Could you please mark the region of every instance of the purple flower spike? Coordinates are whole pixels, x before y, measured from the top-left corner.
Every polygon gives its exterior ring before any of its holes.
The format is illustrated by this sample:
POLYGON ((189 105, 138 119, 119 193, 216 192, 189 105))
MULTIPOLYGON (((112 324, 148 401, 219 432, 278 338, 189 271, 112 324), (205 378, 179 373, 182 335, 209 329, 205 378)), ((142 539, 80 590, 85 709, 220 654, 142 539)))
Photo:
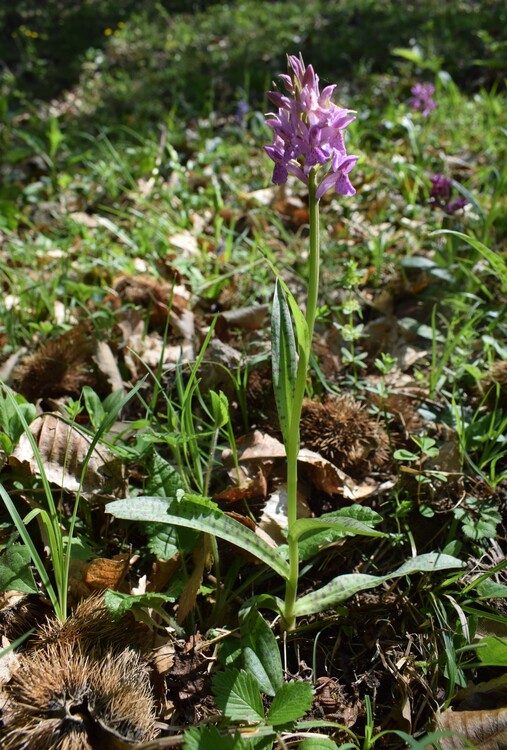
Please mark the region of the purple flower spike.
POLYGON ((462 209, 467 205, 468 201, 462 196, 452 199, 453 187, 452 180, 442 174, 436 174, 429 177, 431 183, 430 196, 430 201, 433 206, 437 206, 450 215, 454 214, 457 211, 462 209))
POLYGON ((430 83, 417 83, 411 88, 412 98, 408 101, 411 107, 416 110, 420 110, 423 117, 425 117, 429 115, 432 110, 436 108, 437 104, 432 98, 435 91, 435 86, 430 83))
POLYGON ((441 173, 430 176, 430 181, 432 184, 430 191, 430 197, 439 201, 444 200, 448 200, 452 191, 452 181, 441 173))
POLYGON ((311 65, 305 66, 303 57, 288 56, 288 73, 279 75, 288 95, 275 91, 268 92, 267 96, 278 108, 278 113, 269 113, 270 118, 266 122, 273 130, 273 140, 271 145, 265 147, 265 151, 275 164, 272 181, 275 185, 284 184, 291 173, 307 185, 310 171, 316 169, 318 182, 316 193, 317 200, 330 188, 334 188, 337 194, 353 195, 355 191, 349 180, 348 175, 359 157, 347 155, 342 131, 356 118, 351 111, 338 106, 330 100, 336 85, 326 86, 321 92, 319 86, 319 79, 311 65))

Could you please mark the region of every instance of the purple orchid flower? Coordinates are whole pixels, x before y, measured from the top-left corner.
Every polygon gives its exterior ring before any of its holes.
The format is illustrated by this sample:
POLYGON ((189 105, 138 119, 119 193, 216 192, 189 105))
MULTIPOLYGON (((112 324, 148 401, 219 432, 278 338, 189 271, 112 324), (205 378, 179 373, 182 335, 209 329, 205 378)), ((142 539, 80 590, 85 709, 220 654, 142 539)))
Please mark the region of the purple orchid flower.
POLYGON ((273 142, 264 149, 274 163, 272 182, 276 185, 285 184, 290 173, 307 185, 310 170, 315 169, 317 174, 316 196, 317 200, 330 188, 334 188, 336 193, 352 196, 355 192, 348 175, 359 157, 346 154, 343 131, 355 118, 351 110, 342 108, 332 102, 331 97, 336 85, 329 85, 320 92, 319 79, 311 65, 305 66, 301 53, 298 57, 288 55, 288 74, 281 74, 280 78, 288 95, 275 91, 268 92, 268 97, 278 108, 278 113, 269 113, 267 123, 273 130, 273 142))
POLYGON ((435 86, 430 83, 417 83, 411 88, 412 98, 409 99, 409 103, 412 108, 416 110, 420 110, 423 117, 425 117, 429 115, 432 110, 436 108, 437 104, 432 97, 435 92, 435 86))
POLYGON ((468 202, 464 196, 459 196, 456 198, 452 199, 453 187, 453 183, 451 179, 440 173, 429 177, 431 183, 430 196, 430 201, 433 206, 437 206, 443 210, 448 214, 452 215, 457 211, 462 209, 466 206, 468 202))

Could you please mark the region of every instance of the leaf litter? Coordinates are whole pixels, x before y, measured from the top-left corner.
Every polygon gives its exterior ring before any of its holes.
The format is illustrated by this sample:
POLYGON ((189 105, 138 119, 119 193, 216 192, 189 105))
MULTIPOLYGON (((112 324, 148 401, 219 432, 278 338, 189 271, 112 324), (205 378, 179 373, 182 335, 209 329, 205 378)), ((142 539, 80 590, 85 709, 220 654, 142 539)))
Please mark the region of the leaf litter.
MULTIPOLYGON (((264 348, 268 307, 265 298, 227 264, 223 268, 231 280, 214 295, 195 297, 189 277, 177 270, 173 259, 198 264, 204 244, 216 254, 214 213, 194 220, 194 230, 172 231, 161 276, 127 273, 108 279, 109 291, 101 303, 111 314, 105 342, 80 323, 49 341, 37 335, 3 372, 14 389, 36 403, 41 413, 31 425, 44 468, 55 493, 83 494, 87 502, 125 496, 127 481, 136 494, 144 490, 142 449, 131 462, 99 442, 82 472, 90 446, 89 434, 47 410, 44 401, 78 399, 85 385, 104 395, 130 387, 146 375, 145 403, 155 394, 159 413, 168 407, 152 375, 160 370, 163 388, 171 389, 175 370, 195 361, 214 310, 219 311, 214 335, 198 373, 203 392, 222 388, 228 392, 237 440, 237 466, 231 449, 224 450, 211 482, 212 498, 236 519, 282 540, 285 521, 282 480, 285 455, 274 413, 269 355, 264 348), (246 367, 245 397, 250 424, 245 426, 229 373, 246 367)), ((209 680, 219 652, 200 631, 213 622, 212 612, 221 612, 221 624, 234 625, 234 609, 253 586, 230 592, 221 611, 207 547, 185 548, 180 539, 172 558, 146 556, 142 534, 99 523, 104 536, 75 571, 83 586, 80 596, 105 588, 122 593, 168 590, 171 627, 153 610, 138 615, 149 623, 138 637, 135 616, 117 627, 94 595, 76 608, 62 630, 51 620, 24 653, 25 662, 6 675, 9 696, 4 715, 7 747, 15 748, 29 732, 39 744, 52 732, 39 718, 49 715, 40 686, 29 679, 32 674, 42 681, 50 666, 56 664, 54 690, 60 715, 68 718, 77 747, 121 747, 151 740, 159 730, 169 734, 171 721, 189 725, 217 716, 209 680), (149 682, 155 657, 146 647, 157 633, 168 653, 165 668, 149 682), (195 619, 182 639, 180 625, 189 616, 195 619), (79 611, 93 602, 101 615, 79 611), (67 693, 79 696, 80 704, 68 703, 67 693), (134 694, 138 725, 131 723, 134 694), (18 707, 31 702, 30 716, 18 707), (116 692, 121 683, 128 687, 120 697, 116 692), (71 675, 69 684, 61 682, 62 673, 71 675), (102 740, 87 744, 96 731, 102 740)), ((503 482, 492 489, 480 478, 464 477, 462 451, 456 433, 440 424, 438 388, 431 395, 421 384, 420 372, 432 367, 428 330, 422 327, 427 293, 433 286, 431 268, 412 264, 399 276, 384 268, 383 289, 378 290, 374 267, 364 275, 360 291, 365 321, 360 350, 366 354, 365 390, 359 396, 339 353, 345 341, 333 326, 320 326, 316 346, 320 371, 313 376, 325 386, 304 403, 303 446, 299 455, 302 516, 319 517, 355 502, 382 513, 393 488, 417 498, 417 508, 397 505, 397 528, 410 528, 414 549, 459 534, 453 507, 474 491, 482 508, 490 497, 505 515, 506 495, 503 482), (393 457, 394 450, 417 451, 412 437, 427 428, 439 442, 438 454, 409 463, 402 472, 393 457), (386 380, 374 370, 374 361, 382 352, 396 359, 396 368, 386 380), (445 481, 433 478, 431 471, 448 476, 445 481)), ((492 680, 471 688, 468 698, 458 693, 450 709, 437 713, 445 695, 435 658, 446 661, 438 633, 447 624, 428 612, 423 593, 432 583, 422 572, 413 590, 398 581, 357 595, 338 611, 305 618, 287 663, 288 673, 315 683, 314 715, 363 731, 367 695, 374 695, 376 727, 418 732, 436 715, 436 727, 463 733, 478 747, 488 750, 505 745, 505 691, 492 680)), ((269 211, 277 212, 285 232, 304 233, 308 218, 307 204, 296 190, 243 188, 233 213, 220 209, 239 235, 253 237, 260 226, 273 250, 284 247, 278 228, 270 224, 269 211)), ((372 558, 384 571, 400 561, 384 541, 344 538, 323 549, 300 582, 306 594, 346 570, 364 571, 372 558)), ((23 595, 22 603, 4 602, 2 626, 10 639, 45 620, 34 595, 23 595)), ((497 360, 467 397, 492 411, 504 405, 505 363, 497 360)), ((352 248, 372 238, 361 209, 336 219, 333 206, 326 218, 330 237, 340 238, 352 248)), ((25 482, 35 482, 41 470, 24 435, 4 464, 25 482)), ((389 237, 389 253, 411 236, 418 249, 422 222, 402 218, 399 227, 382 226, 389 237)), ((44 207, 31 219, 48 229, 61 220, 57 204, 44 207)), ((82 211, 70 215, 92 233, 105 228, 101 217, 82 211)), ((220 542, 224 571, 237 564, 238 553, 220 542)), ((146 410, 138 404, 129 406, 127 419, 142 421, 146 410)), ((139 183, 141 198, 151 198, 161 185, 139 183)), ((194 191, 206 189, 210 176, 194 173, 194 191)), ((373 218, 383 198, 380 190, 369 209, 373 218)), ((469 505, 470 534, 479 534, 469 505)), ((162 439, 161 453, 169 462, 169 452, 162 439)), ((455 747, 453 740, 441 739, 442 747, 455 747)), ((202 404, 195 402, 195 412, 202 416, 202 404)), ((457 629, 455 620, 447 623, 451 632, 457 629)), ((143 426, 133 439, 143 440, 143 426)), ((434 593, 445 602, 445 590, 434 593)), ((484 666, 474 675, 489 673, 484 666)))

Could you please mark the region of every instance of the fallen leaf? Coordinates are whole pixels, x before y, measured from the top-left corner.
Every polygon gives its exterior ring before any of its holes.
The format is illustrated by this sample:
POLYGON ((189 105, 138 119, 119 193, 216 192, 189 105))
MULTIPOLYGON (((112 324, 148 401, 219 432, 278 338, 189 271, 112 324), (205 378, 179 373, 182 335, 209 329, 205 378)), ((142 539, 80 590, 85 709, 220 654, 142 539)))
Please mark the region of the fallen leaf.
POLYGON ((169 243, 171 247, 178 251, 178 256, 187 259, 192 259, 200 255, 199 246, 196 237, 190 232, 184 231, 173 235, 169 239, 169 243))
MULTIPOLYGON (((90 452, 91 438, 53 413, 46 413, 36 418, 30 425, 30 431, 35 439, 41 462, 48 481, 69 492, 74 493, 80 491, 86 497, 102 498, 123 497, 125 492, 124 472, 122 462, 106 446, 99 444, 94 446, 85 469, 85 462, 90 452)), ((32 476, 40 476, 40 469, 27 435, 23 434, 9 459, 9 463, 20 472, 32 476)))
MULTIPOLYGON (((298 455, 298 460, 303 466, 309 479, 316 488, 330 494, 340 494, 349 499, 357 499, 359 495, 365 497, 364 487, 356 494, 356 485, 353 479, 319 454, 307 449, 301 449, 298 455)), ((240 465, 246 462, 267 462, 286 458, 285 448, 282 442, 267 434, 257 430, 237 440, 238 458, 240 465)), ((226 467, 232 468, 232 451, 226 449, 221 456, 226 467)), ((367 494, 373 493, 377 486, 375 485, 367 494)))
POLYGON ((228 334, 231 328, 237 328, 249 331, 257 330, 262 327, 266 319, 269 309, 269 305, 257 305, 246 307, 233 309, 222 312, 218 317, 216 328, 217 335, 221 338, 228 334))
MULTIPOLYGON (((269 535, 271 539, 280 544, 285 543, 286 539, 282 532, 286 530, 288 526, 288 505, 287 488, 286 484, 280 484, 276 489, 268 498, 264 506, 263 512, 259 521, 259 528, 269 535)), ((305 496, 302 492, 298 491, 297 496, 298 518, 310 518, 312 513, 305 496)))
POLYGON ((110 388, 111 392, 120 391, 125 392, 123 381, 118 365, 117 360, 108 344, 103 341, 98 340, 93 358, 101 375, 105 378, 110 388))
MULTIPOLYGON (((507 675, 469 687, 459 693, 457 704, 437 716, 436 729, 454 732, 470 741, 479 750, 504 750, 507 746, 507 675)), ((457 736, 443 737, 440 741, 443 750, 450 750, 463 747, 463 741, 457 736)))
POLYGON ((129 568, 129 554, 118 554, 113 559, 103 558, 95 558, 86 564, 83 573, 83 580, 92 590, 99 591, 106 589, 118 590, 129 568))

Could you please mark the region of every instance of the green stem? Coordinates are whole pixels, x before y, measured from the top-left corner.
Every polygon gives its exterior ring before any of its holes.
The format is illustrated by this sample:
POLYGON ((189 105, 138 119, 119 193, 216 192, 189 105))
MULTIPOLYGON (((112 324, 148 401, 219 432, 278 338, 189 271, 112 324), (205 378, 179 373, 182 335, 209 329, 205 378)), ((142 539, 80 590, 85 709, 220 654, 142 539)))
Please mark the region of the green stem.
POLYGON ((294 610, 296 601, 299 573, 299 558, 298 541, 294 537, 292 531, 297 520, 297 495, 298 483, 297 464, 300 445, 300 422, 303 402, 305 394, 311 346, 318 302, 320 237, 319 230, 319 203, 315 196, 316 186, 314 169, 309 174, 309 198, 310 248, 308 293, 306 315, 309 344, 307 349, 304 342, 298 342, 298 353, 299 357, 290 423, 286 444, 287 464, 288 547, 289 559, 289 576, 286 582, 284 609, 285 630, 292 630, 295 626, 294 610))

